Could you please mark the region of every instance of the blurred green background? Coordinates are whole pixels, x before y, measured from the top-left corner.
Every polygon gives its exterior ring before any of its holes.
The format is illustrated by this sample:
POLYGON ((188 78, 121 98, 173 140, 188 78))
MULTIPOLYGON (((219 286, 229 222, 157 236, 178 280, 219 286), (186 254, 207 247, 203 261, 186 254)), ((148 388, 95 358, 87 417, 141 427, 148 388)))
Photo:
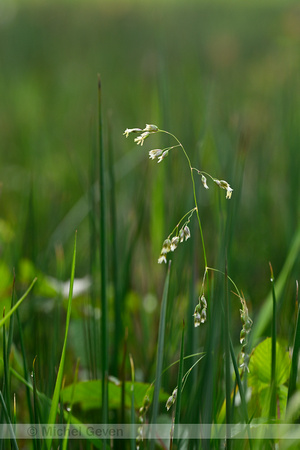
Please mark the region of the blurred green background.
MULTIPOLYGON (((30 279, 22 262, 25 258, 33 263, 35 270, 52 277, 57 277, 60 249, 64 248, 67 270, 61 274, 63 280, 68 278, 75 228, 78 232, 77 278, 90 273, 90 240, 88 192, 93 182, 92 171, 97 129, 97 73, 101 75, 103 98, 104 143, 113 148, 117 213, 117 243, 121 282, 124 281, 124 295, 127 299, 124 322, 134 329, 132 338, 151 339, 154 353, 156 335, 139 314, 153 314, 156 322, 165 272, 164 267, 157 265, 161 244, 179 220, 193 205, 189 170, 181 153, 175 152, 159 165, 149 160, 147 151, 156 147, 156 141, 147 140, 141 149, 121 135, 127 127, 144 127, 146 123, 153 123, 175 134, 184 145, 194 166, 230 183, 234 190, 230 202, 231 220, 228 244, 229 274, 244 293, 254 319, 270 289, 269 260, 273 266, 275 278, 279 275, 299 229, 300 117, 300 8, 298 2, 266 1, 195 2, 191 1, 134 2, 128 1, 25 2, 0 0, 0 183, 0 253, 2 264, 2 297, 6 298, 10 281, 9 273, 15 267, 17 279, 30 279)), ((171 283, 175 300, 169 318, 175 327, 187 313, 185 298, 194 271, 196 283, 201 279, 203 268, 202 252, 196 222, 191 223, 192 238, 175 252, 171 283)), ((218 255, 223 242, 225 199, 213 185, 207 192, 197 179, 197 192, 210 266, 219 266, 218 255)), ((290 338, 290 321, 293 316, 295 281, 299 275, 300 260, 297 256, 280 299, 279 332, 290 338)), ((134 352, 147 359, 142 347, 134 352)), ((238 319, 238 302, 235 314, 238 319)))

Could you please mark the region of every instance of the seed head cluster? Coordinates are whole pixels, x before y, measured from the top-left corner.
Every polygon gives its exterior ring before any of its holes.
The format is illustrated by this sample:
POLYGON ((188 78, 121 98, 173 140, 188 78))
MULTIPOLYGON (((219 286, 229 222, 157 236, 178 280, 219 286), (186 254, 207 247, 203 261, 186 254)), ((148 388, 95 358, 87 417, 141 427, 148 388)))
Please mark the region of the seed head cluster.
POLYGON ((204 296, 204 294, 202 294, 199 298, 199 303, 196 305, 194 313, 194 326, 196 327, 200 326, 200 324, 205 322, 206 321, 207 311, 207 302, 204 296))
POLYGON ((173 239, 167 238, 163 243, 163 244, 160 255, 158 259, 158 263, 160 264, 164 262, 165 263, 167 262, 166 255, 170 252, 174 252, 178 245, 184 241, 185 241, 190 238, 190 231, 189 227, 186 225, 180 229, 179 234, 171 238, 173 239))
POLYGON ((242 308, 241 310, 240 308, 240 315, 243 326, 241 331, 240 334, 240 344, 242 344, 242 348, 239 357, 239 362, 240 368, 244 370, 247 369, 248 371, 248 364, 249 356, 246 352, 246 348, 248 341, 248 334, 250 333, 253 322, 249 315, 247 306, 246 301, 243 297, 240 297, 242 308))

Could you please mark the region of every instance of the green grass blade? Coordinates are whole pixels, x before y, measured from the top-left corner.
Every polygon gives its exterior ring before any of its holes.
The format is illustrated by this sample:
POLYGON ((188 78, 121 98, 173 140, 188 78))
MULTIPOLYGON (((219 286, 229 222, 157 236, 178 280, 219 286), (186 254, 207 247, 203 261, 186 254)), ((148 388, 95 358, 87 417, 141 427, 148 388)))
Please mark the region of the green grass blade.
MULTIPOLYGON (((40 414, 39 401, 37 391, 36 382, 35 369, 35 365, 36 357, 33 362, 32 373, 32 380, 33 398, 34 422, 32 422, 36 424, 40 423, 40 414)), ((41 450, 41 444, 40 439, 35 440, 34 438, 36 445, 37 450, 41 450)))
MULTIPOLYGON (((71 420, 71 413, 73 405, 74 395, 78 377, 79 365, 79 358, 76 365, 74 380, 72 390, 71 401, 69 406, 69 410, 67 424, 64 438, 62 448, 62 450, 67 450, 68 442, 68 437, 70 428, 71 420)), ((61 408, 61 411, 63 411, 63 408, 61 408)))
MULTIPOLYGON (((100 181, 99 185, 100 189, 100 259, 101 281, 101 343, 102 365, 102 424, 108 424, 108 343, 107 320, 107 303, 106 280, 107 261, 106 254, 106 242, 107 238, 106 231, 106 195, 104 157, 102 118, 101 109, 102 93, 100 77, 98 75, 98 133, 99 143, 100 181)), ((105 438, 103 441, 103 448, 107 447, 105 438)))
MULTIPOLYGON (((97 219, 98 215, 97 204, 98 185, 97 176, 97 145, 95 137, 91 144, 90 171, 89 169, 90 185, 88 193, 89 211, 88 215, 89 219, 89 234, 90 238, 89 242, 90 252, 90 271, 92 282, 90 292, 90 301, 93 308, 95 309, 97 305, 97 278, 99 273, 98 254, 98 248, 95 244, 99 239, 97 224, 98 225, 97 219)), ((98 373, 100 366, 100 351, 98 351, 99 343, 100 340, 99 335, 100 331, 98 322, 94 314, 90 317, 86 318, 85 324, 86 338, 86 354, 89 362, 90 376, 93 379, 98 379, 98 373)))
MULTIPOLYGON (((155 383, 153 399, 153 406, 151 422, 152 424, 156 424, 158 415, 159 403, 159 394, 161 382, 161 378, 163 366, 164 342, 165 333, 166 317, 167 303, 169 284, 170 274, 171 262, 170 260, 165 282, 161 307, 159 328, 158 337, 156 368, 155 383)), ((154 449, 155 440, 151 438, 150 445, 150 449, 154 449)))
POLYGON ((123 334, 122 311, 121 299, 119 285, 118 272, 119 272, 117 240, 117 213, 116 202, 115 185, 114 162, 114 150, 112 142, 111 117, 109 118, 108 135, 108 169, 110 189, 109 205, 110 209, 110 227, 111 231, 110 236, 111 236, 112 258, 112 265, 111 269, 112 277, 112 281, 114 289, 114 345, 112 367, 112 371, 115 376, 118 372, 118 359, 120 348, 121 338, 123 334))
POLYGON ((276 415, 276 337, 277 339, 276 332, 276 299, 274 283, 275 283, 274 279, 273 270, 270 262, 271 279, 272 293, 273 306, 272 325, 272 335, 271 358, 271 384, 270 388, 271 390, 270 407, 269 416, 275 419, 276 415))
MULTIPOLYGON (((8 340, 7 345, 7 355, 9 356, 11 348, 13 337, 14 319, 14 315, 12 315, 9 326, 8 340)), ((15 273, 14 273, 12 290, 11 303, 11 310, 14 306, 14 302, 15 288, 15 273)))
MULTIPOLYGON (((29 381, 29 375, 26 356, 24 342, 23 331, 19 315, 19 311, 18 308, 16 311, 16 315, 19 333, 20 339, 21 352, 23 361, 23 366, 24 376, 28 383, 29 381)), ((30 395, 30 390, 28 386, 26 384, 26 393, 27 405, 29 414, 30 422, 34 424, 34 420, 32 407, 30 395)), ((36 446, 36 442, 37 441, 33 440, 33 447, 35 450, 36 446)))
POLYGON ((291 366, 291 370, 288 389, 288 402, 293 395, 296 391, 296 385, 298 370, 298 361, 300 346, 300 306, 298 302, 298 283, 297 281, 296 288, 296 305, 298 305, 297 317, 296 324, 294 339, 292 359, 291 366))
MULTIPOLYGON (((277 298, 279 298, 284 288, 285 283, 294 264, 299 255, 300 249, 300 226, 295 235, 288 255, 286 259, 283 267, 279 275, 275 284, 275 290, 277 294, 277 298)), ((260 310, 260 312, 254 323, 250 339, 251 339, 254 344, 257 340, 263 333, 266 327, 270 321, 272 316, 272 291, 271 291, 260 310)))
MULTIPOLYGON (((231 358, 233 365, 237 383, 240 395, 241 401, 242 410, 244 415, 244 420, 246 424, 249 424, 249 419, 247 405, 244 390, 240 376, 238 365, 236 359, 232 342, 230 337, 230 350, 231 358)), ((251 435, 250 432, 250 426, 246 428, 248 433, 249 439, 249 446, 250 450, 252 449, 251 435)))
POLYGON ((10 316, 14 313, 24 300, 27 296, 33 287, 35 283, 37 280, 37 278, 35 278, 27 290, 24 294, 18 301, 3 318, 4 319, 0 320, 0 327, 8 320, 10 316))
MULTIPOLYGON (((75 273, 76 249, 77 233, 75 233, 74 247, 72 264, 70 282, 69 297, 68 302, 66 322, 65 334, 62 352, 56 382, 53 396, 48 420, 48 424, 54 424, 55 422, 59 400, 63 376, 64 366, 66 351, 67 341, 71 312, 71 306, 72 302, 73 288, 75 273)), ((46 442, 48 450, 51 450, 52 439, 47 439, 46 442)))
POLYGON ((229 426, 226 431, 226 448, 229 449, 231 448, 230 432, 231 416, 231 384, 230 361, 230 318, 229 305, 228 282, 228 278, 227 261, 226 259, 225 270, 225 291, 224 308, 225 318, 224 335, 225 357, 225 378, 226 400, 226 422, 229 426))
MULTIPOLYGON (((97 438, 96 436, 92 436, 87 427, 83 424, 81 420, 78 420, 75 416, 71 415, 71 423, 74 428, 78 428, 83 439, 86 439, 94 445, 94 447, 99 449, 102 448, 102 441, 97 438)), ((29 383, 17 372, 12 368, 10 368, 10 372, 21 382, 25 385, 33 392, 33 386, 29 383)), ((53 402, 44 394, 36 390, 37 396, 41 400, 50 407, 53 402)), ((69 417, 69 412, 65 410, 63 411, 64 419, 67 421, 69 417)), ((59 407, 57 409, 57 414, 61 413, 59 407)))
POLYGON ((179 364, 178 378, 177 385, 177 396, 176 401, 175 418, 174 433, 175 437, 173 445, 174 450, 179 448, 180 443, 180 439, 176 437, 177 435, 177 426, 179 425, 180 421, 181 400, 182 390, 183 371, 184 361, 184 338, 185 324, 183 323, 182 335, 181 344, 181 348, 179 364))
POLYGON ((7 423, 9 426, 11 437, 11 445, 13 449, 18 449, 18 447, 14 432, 13 427, 10 420, 9 413, 6 406, 1 390, 0 392, 0 402, 2 406, 2 410, 7 423))
MULTIPOLYGON (((6 338, 6 333, 5 324, 3 324, 3 393, 6 403, 7 410, 11 419, 11 413, 10 390, 9 367, 9 358, 11 346, 12 342, 13 332, 14 315, 12 315, 9 325, 9 329, 7 339, 6 338)), ((14 276, 12 292, 11 303, 11 310, 14 305, 14 294, 15 276, 14 276)), ((5 318, 5 308, 3 314, 3 318, 5 318)))
MULTIPOLYGON (((9 377, 9 367, 7 351, 6 336, 5 326, 4 324, 2 329, 3 331, 3 387, 2 389, 9 417, 10 417, 11 408, 10 407, 10 398, 9 377)), ((3 312, 3 316, 5 317, 5 309, 3 312)))
MULTIPOLYGON (((134 428, 135 420, 135 414, 134 395, 134 390, 135 376, 134 363, 131 354, 129 356, 130 360, 131 372, 131 382, 132 380, 131 389, 131 423, 134 428)), ((136 446, 136 443, 134 439, 131 439, 130 444, 130 446, 131 450, 135 450, 136 446)))

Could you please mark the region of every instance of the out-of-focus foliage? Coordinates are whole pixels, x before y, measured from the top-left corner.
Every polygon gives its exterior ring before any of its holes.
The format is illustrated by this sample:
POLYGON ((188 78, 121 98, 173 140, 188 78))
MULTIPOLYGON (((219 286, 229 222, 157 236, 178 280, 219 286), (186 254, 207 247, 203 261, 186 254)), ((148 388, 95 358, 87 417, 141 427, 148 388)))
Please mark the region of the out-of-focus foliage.
MULTIPOLYGON (((148 150, 165 144, 161 141, 147 141, 141 149, 121 135, 127 127, 144 127, 146 123, 153 123, 176 134, 187 150, 193 165, 229 182, 234 189, 230 205, 232 214, 227 243, 229 273, 244 294, 253 319, 269 289, 269 260, 274 268, 275 280, 281 269, 299 225, 300 161, 299 95, 300 45, 300 8, 296 2, 158 2, 106 2, 3 2, 0 18, 0 248, 3 300, 7 304, 11 295, 7 290, 9 271, 16 267, 17 288, 26 269, 33 267, 45 276, 41 283, 45 288, 24 311, 25 339, 40 343, 45 352, 41 356, 41 380, 55 373, 47 355, 52 352, 53 362, 57 356, 64 322, 61 315, 59 295, 54 301, 49 291, 46 275, 61 279, 69 278, 63 262, 71 260, 74 230, 78 228, 78 247, 76 277, 82 278, 90 272, 88 201, 92 170, 98 163, 91 155, 96 145, 97 113, 97 73, 101 75, 103 98, 103 115, 106 150, 110 122, 116 186, 118 262, 124 297, 122 319, 130 327, 129 340, 134 349, 138 375, 148 380, 153 366, 156 344, 156 335, 164 272, 157 262, 162 243, 179 220, 193 205, 190 176, 182 154, 175 152, 160 164, 148 160, 148 150), (57 328, 49 333, 45 324, 57 323, 57 328), (31 262, 33 266, 20 264, 20 260, 31 262), (49 304, 51 313, 43 307, 49 304), (37 327, 32 334, 32 322, 37 327)), ((188 291, 194 286, 196 304, 203 266, 200 241, 196 228, 191 224, 191 239, 177 250, 172 266, 167 330, 168 336, 168 354, 173 360, 178 347, 178 329, 183 317, 193 317, 187 310, 188 291)), ((197 191, 209 265, 218 266, 218 254, 223 245, 226 217, 223 198, 212 185, 207 192, 199 181, 197 191)), ((294 282, 300 262, 298 257, 279 303, 279 329, 289 341, 292 336, 294 282)), ((232 307, 232 320, 239 324, 232 341, 237 342, 240 330, 238 298, 232 307)), ((110 306, 114 298, 110 259, 108 265, 110 306)), ((84 296, 76 312, 89 301, 84 296)), ((37 353, 31 348, 32 359, 37 353)), ((94 316, 100 312, 91 308, 94 316)))

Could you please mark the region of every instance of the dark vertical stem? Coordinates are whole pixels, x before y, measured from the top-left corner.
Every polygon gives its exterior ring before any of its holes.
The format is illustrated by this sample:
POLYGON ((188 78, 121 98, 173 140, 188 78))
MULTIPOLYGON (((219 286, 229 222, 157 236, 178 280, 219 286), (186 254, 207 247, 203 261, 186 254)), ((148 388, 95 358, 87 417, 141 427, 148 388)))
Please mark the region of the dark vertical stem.
POLYGON ((273 309, 272 324, 272 342, 271 365, 271 393, 270 410, 270 414, 269 412, 270 417, 276 417, 276 336, 277 332, 276 327, 276 301, 273 270, 271 263, 269 263, 270 267, 271 278, 272 292, 273 309))
POLYGON ((180 422, 181 399, 182 387, 183 372, 184 372, 183 368, 184 362, 184 339, 185 323, 183 322, 182 336, 181 343, 181 350, 180 354, 179 367, 177 385, 177 394, 176 403, 175 418, 174 435, 175 437, 174 442, 173 449, 176 450, 180 448, 180 440, 178 435, 177 437, 178 431, 178 426, 180 422))
MULTIPOLYGON (((11 417, 10 398, 9 374, 9 369, 8 364, 9 364, 7 351, 6 336, 6 332, 5 325, 4 323, 2 328, 3 334, 3 387, 2 389, 6 405, 8 411, 9 417, 11 417)), ((3 318, 5 318, 5 309, 4 307, 3 314, 3 318)))
POLYGON ((112 138, 111 119, 109 116, 108 127, 108 163, 110 187, 110 196, 109 200, 110 212, 110 218, 112 253, 112 280, 114 288, 114 313, 115 317, 114 336, 114 345, 112 367, 113 374, 117 376, 118 366, 118 358, 120 347, 121 336, 123 335, 123 329, 121 309, 121 302, 118 279, 118 269, 119 271, 118 262, 117 235, 117 213, 115 191, 114 161, 114 156, 112 138))
POLYGON ((288 403, 296 390, 297 379, 298 371, 298 365, 300 345, 300 308, 298 300, 298 281, 296 281, 296 297, 297 315, 295 333, 294 337, 293 350, 291 367, 291 371, 289 383, 288 394, 288 403))
MULTIPOLYGON (((159 327, 158 340, 156 362, 155 385, 153 396, 153 403, 152 418, 151 423, 154 427, 149 431, 155 434, 155 426, 156 426, 159 409, 159 395, 161 383, 161 379, 163 363, 164 345, 165 335, 167 306, 169 283, 170 278, 171 260, 169 262, 167 274, 164 286, 163 295, 161 306, 160 318, 159 327)), ((155 440, 151 438, 149 446, 150 450, 153 450, 155 445, 155 440)))
MULTIPOLYGON (((90 270, 92 282, 90 292, 90 301, 93 309, 95 311, 97 298, 96 295, 97 276, 99 268, 97 257, 97 243, 99 238, 98 233, 97 222, 98 212, 97 214, 96 185, 98 189, 98 186, 96 182, 98 170, 97 169, 97 141, 92 139, 91 147, 90 170, 89 169, 90 176, 89 203, 90 208, 89 217, 90 243, 90 270)), ((98 321, 93 313, 92 317, 87 317, 85 325, 86 341, 86 350, 88 357, 90 371, 92 379, 98 379, 100 363, 99 359, 100 357, 99 352, 97 351, 99 339, 98 321)))
MULTIPOLYGON (((101 84, 100 77, 98 74, 98 136, 99 142, 100 180, 99 184, 100 190, 100 260, 101 282, 101 331, 102 370, 102 423, 107 425, 108 417, 108 344, 107 321, 107 307, 106 284, 106 223, 105 182, 104 159, 103 136, 101 106, 101 84)), ((104 438, 103 443, 103 448, 106 448, 106 441, 104 438)))
POLYGON ((230 434, 231 414, 231 385, 230 362, 230 339, 229 332, 230 328, 229 317, 229 306, 228 283, 228 276, 227 257, 225 263, 225 309, 224 307, 225 313, 224 341, 225 351, 225 374, 226 396, 226 422, 227 426, 226 433, 227 449, 231 448, 230 434))

